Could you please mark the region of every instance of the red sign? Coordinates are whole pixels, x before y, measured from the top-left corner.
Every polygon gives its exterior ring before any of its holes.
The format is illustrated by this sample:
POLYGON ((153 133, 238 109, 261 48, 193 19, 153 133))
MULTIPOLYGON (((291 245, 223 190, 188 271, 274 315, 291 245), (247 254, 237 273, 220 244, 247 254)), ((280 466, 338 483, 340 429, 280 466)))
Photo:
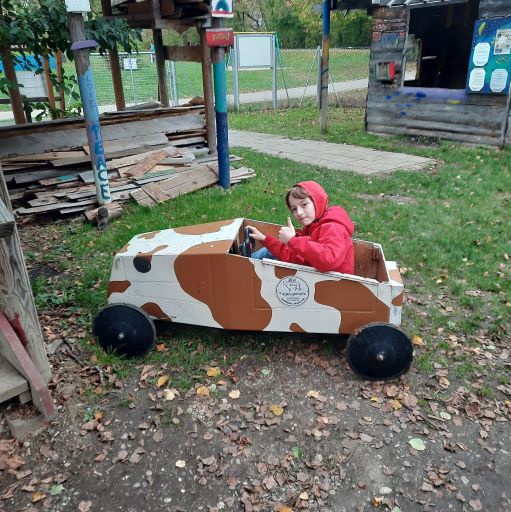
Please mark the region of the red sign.
POLYGON ((206 42, 209 47, 230 46, 234 46, 234 32, 232 28, 219 28, 215 29, 206 29, 206 42))

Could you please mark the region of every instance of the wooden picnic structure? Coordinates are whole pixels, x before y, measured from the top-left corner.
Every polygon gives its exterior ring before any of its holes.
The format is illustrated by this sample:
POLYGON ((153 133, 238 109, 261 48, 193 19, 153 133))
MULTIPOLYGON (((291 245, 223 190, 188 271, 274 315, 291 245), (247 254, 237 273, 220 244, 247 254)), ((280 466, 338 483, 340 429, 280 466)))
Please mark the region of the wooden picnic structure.
MULTIPOLYGON (((508 89, 495 93, 475 93, 466 89, 475 24, 479 20, 489 23, 493 20, 511 17, 511 0, 373 0, 371 10, 373 19, 369 85, 366 109, 366 127, 369 132, 385 134, 404 134, 454 140, 467 143, 502 147, 511 143, 510 101, 508 89)), ((496 44, 490 41, 492 55, 496 44)), ((508 58, 507 71, 511 76, 511 69, 508 58)))

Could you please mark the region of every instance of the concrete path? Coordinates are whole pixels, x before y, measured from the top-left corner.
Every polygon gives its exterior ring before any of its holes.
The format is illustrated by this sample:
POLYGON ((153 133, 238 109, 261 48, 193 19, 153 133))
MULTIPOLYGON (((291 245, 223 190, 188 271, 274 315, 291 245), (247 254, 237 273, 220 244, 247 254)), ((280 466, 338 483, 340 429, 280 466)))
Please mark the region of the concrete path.
POLYGON ((229 147, 246 147, 262 153, 298 162, 341 171, 350 171, 365 175, 392 173, 397 170, 420 170, 429 168, 435 165, 435 160, 406 154, 382 151, 350 145, 308 140, 296 140, 274 135, 235 130, 229 130, 229 147))

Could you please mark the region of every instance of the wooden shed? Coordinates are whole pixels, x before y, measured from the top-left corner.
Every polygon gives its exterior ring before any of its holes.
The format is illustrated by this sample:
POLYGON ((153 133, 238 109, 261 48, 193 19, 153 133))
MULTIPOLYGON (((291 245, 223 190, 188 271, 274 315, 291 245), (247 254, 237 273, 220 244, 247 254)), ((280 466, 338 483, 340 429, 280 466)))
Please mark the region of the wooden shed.
POLYGON ((370 62, 370 74, 366 110, 366 128, 369 132, 387 134, 404 134, 454 140, 472 144, 502 146, 511 144, 510 115, 511 38, 511 0, 373 0, 372 10, 373 26, 370 62))

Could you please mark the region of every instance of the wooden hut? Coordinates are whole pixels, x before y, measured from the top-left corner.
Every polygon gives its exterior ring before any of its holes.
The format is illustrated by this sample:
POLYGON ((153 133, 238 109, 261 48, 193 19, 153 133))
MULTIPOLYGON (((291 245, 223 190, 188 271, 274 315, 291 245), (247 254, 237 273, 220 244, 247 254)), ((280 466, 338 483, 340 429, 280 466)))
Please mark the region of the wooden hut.
POLYGON ((454 140, 472 144, 502 146, 511 144, 509 88, 511 72, 511 0, 373 0, 372 10, 373 26, 370 62, 370 73, 366 112, 366 127, 369 132, 387 134, 404 134, 454 140))

